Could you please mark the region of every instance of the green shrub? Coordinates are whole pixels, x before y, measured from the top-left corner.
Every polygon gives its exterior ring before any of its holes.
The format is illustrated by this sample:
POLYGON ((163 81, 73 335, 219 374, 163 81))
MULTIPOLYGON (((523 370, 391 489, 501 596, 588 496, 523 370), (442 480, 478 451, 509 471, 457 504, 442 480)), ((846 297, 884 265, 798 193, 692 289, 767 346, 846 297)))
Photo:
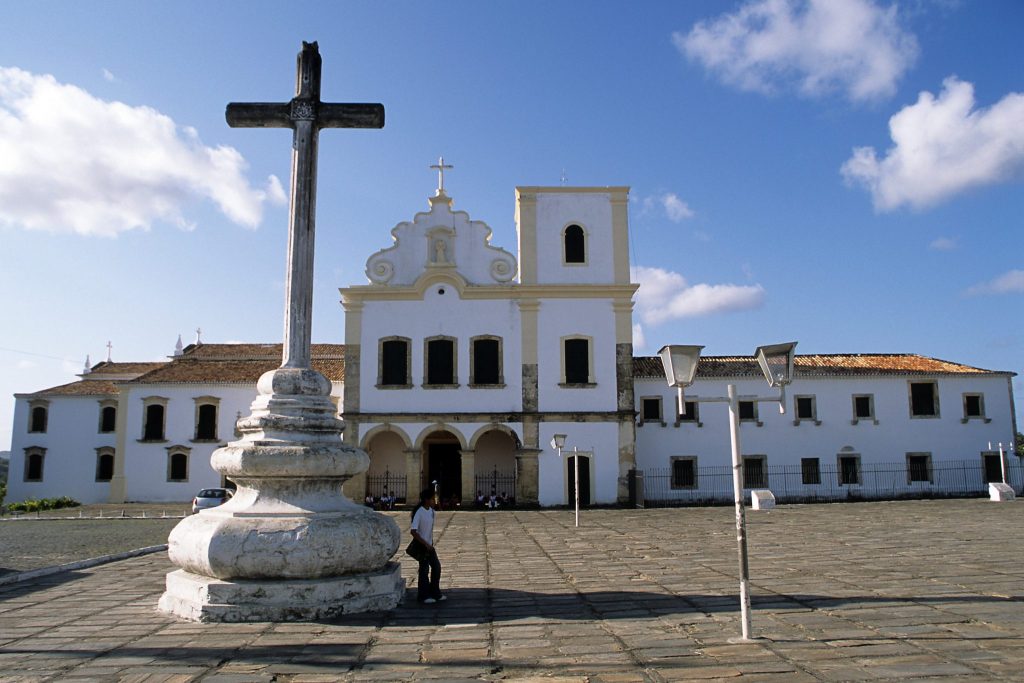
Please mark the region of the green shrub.
POLYGON ((58 498, 34 499, 29 499, 7 505, 7 510, 11 512, 25 512, 29 513, 41 511, 81 506, 81 504, 70 497, 63 496, 58 498))

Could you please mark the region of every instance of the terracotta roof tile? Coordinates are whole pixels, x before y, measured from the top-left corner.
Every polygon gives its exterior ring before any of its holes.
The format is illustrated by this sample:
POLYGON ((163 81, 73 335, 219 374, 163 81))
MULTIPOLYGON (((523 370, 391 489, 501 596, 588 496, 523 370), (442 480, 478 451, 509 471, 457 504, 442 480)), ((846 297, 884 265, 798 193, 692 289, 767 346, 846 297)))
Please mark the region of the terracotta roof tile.
MULTIPOLYGON (((181 356, 175 357, 168 363, 136 379, 133 383, 145 384, 164 383, 203 383, 254 384, 262 374, 280 366, 282 354, 282 344, 200 344, 187 347, 181 356)), ((339 382, 344 381, 344 344, 312 344, 312 367, 332 381, 339 382)))
POLYGON ((116 395, 118 391, 118 385, 123 384, 123 381, 94 380, 81 380, 70 383, 53 387, 29 394, 31 396, 43 397, 50 396, 93 396, 116 395))
MULTIPOLYGON (((914 354, 815 354, 811 355, 797 355, 794 360, 796 376, 839 376, 969 374, 1005 374, 998 371, 988 370, 914 354)), ((748 377, 763 377, 755 357, 717 356, 702 356, 698 365, 697 378, 748 377)), ((661 359, 656 356, 634 357, 634 377, 664 379, 661 359)))
POLYGON ((104 361, 93 366, 90 370, 89 375, 104 374, 115 374, 119 375, 136 374, 141 374, 152 370, 166 364, 168 361, 142 362, 110 362, 104 361))

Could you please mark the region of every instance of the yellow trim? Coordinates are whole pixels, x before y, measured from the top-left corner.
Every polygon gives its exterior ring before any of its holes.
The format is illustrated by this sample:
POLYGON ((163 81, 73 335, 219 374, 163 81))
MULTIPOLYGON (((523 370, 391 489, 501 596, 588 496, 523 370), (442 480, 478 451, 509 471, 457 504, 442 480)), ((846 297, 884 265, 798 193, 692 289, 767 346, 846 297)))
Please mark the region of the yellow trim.
POLYGON ((360 285, 339 289, 346 309, 371 301, 421 301, 430 285, 443 282, 456 288, 461 298, 467 300, 516 300, 550 298, 557 299, 630 299, 639 288, 639 284, 578 284, 486 285, 482 286, 468 285, 465 280, 453 273, 432 272, 420 278, 415 285, 387 287, 360 285))
POLYGON ((614 272, 615 283, 625 284, 630 282, 630 269, 628 227, 628 188, 613 188, 610 199, 612 214, 612 241, 614 272))
POLYGON ((125 466, 127 458, 127 435, 128 389, 123 387, 119 389, 116 422, 115 470, 109 486, 108 503, 124 503, 127 496, 127 483, 125 475, 125 466))
POLYGON ((632 344, 632 313, 634 306, 634 302, 630 299, 626 300, 617 300, 612 303, 615 319, 616 344, 632 344))
POLYGON ((516 187, 516 197, 515 220, 517 228, 519 273, 520 282, 526 284, 533 284, 537 282, 537 200, 536 193, 529 188, 516 187))
POLYGON ((517 186, 516 189, 517 194, 571 194, 590 193, 627 194, 630 190, 630 186, 584 186, 580 187, 570 186, 517 186))

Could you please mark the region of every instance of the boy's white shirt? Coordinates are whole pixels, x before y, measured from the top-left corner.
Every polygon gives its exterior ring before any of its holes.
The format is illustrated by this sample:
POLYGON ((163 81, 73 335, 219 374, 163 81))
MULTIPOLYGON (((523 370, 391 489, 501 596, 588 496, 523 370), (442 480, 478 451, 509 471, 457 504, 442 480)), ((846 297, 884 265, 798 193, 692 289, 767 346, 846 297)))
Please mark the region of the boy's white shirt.
POLYGON ((432 534, 434 523, 434 510, 420 507, 416 512, 412 520, 411 529, 418 532, 421 538, 432 546, 433 542, 432 534))

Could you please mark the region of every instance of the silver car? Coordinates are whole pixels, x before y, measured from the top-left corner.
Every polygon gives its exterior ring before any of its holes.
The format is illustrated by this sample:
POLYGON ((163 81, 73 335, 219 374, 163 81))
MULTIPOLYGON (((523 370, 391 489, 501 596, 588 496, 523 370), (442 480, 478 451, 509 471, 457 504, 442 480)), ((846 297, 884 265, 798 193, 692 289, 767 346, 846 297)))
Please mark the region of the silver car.
POLYGON ((193 514, 197 513, 201 510, 216 507, 228 501, 234 495, 232 490, 221 488, 202 489, 192 501, 192 510, 193 514))

